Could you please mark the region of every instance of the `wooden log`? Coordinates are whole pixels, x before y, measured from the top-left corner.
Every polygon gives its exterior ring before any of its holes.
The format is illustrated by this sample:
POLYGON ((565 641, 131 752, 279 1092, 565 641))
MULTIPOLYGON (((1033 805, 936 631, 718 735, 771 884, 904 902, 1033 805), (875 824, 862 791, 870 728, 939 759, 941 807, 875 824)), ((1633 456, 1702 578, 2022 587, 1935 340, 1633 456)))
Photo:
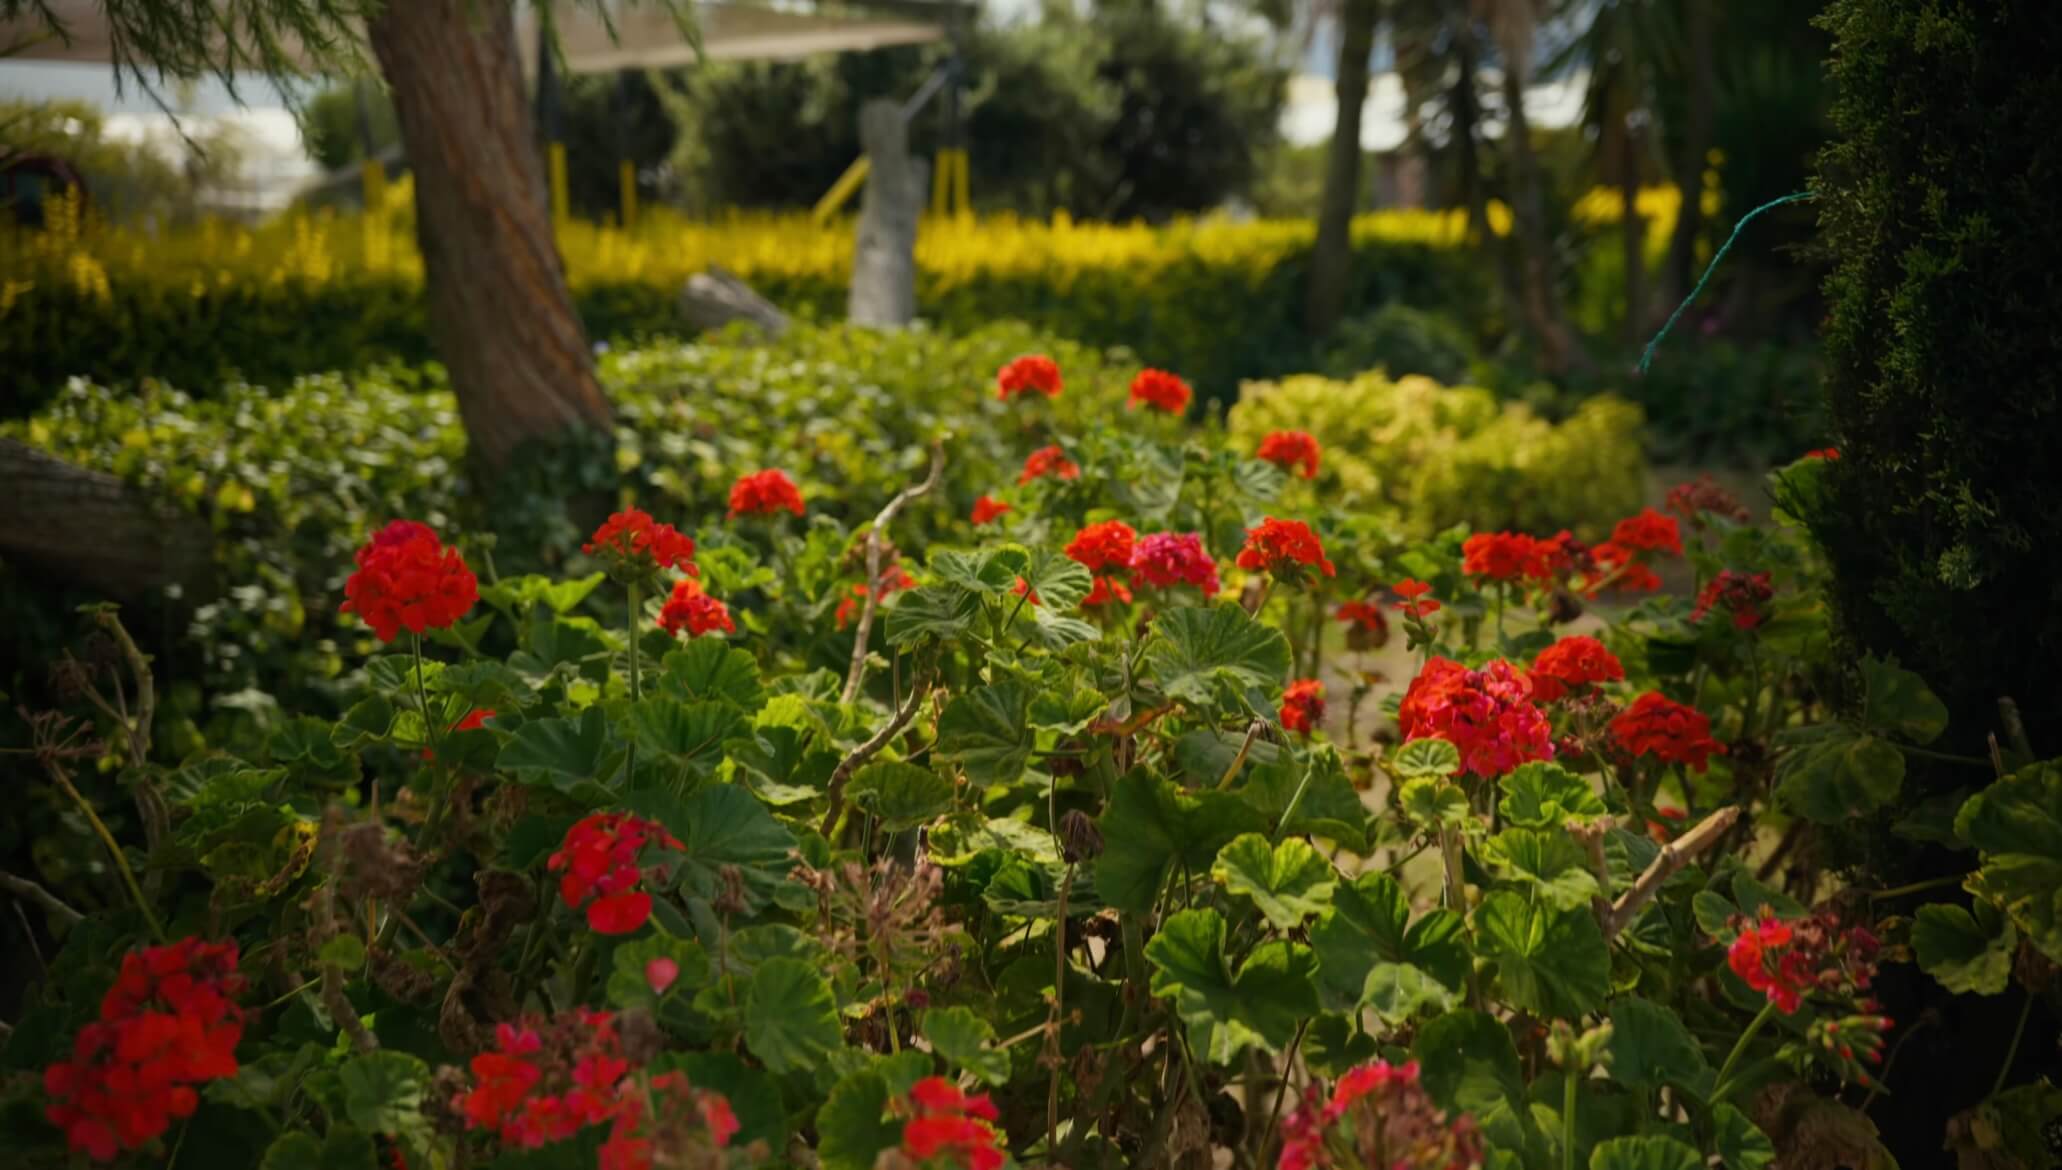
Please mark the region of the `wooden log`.
POLYGON ((8 502, 0 511, 0 553, 17 558, 68 583, 81 585, 116 599, 134 599, 166 585, 178 585, 196 600, 211 580, 214 536, 205 519, 138 490, 107 473, 82 468, 15 440, 0 438, 0 497, 8 502))

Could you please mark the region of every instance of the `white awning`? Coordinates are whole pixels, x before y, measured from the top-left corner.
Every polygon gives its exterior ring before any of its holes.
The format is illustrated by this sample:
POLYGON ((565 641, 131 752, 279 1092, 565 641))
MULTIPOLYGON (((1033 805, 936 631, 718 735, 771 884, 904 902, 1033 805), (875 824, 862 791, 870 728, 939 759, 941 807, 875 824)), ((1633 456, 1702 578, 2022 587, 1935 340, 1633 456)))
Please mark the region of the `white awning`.
MULTIPOLYGON (((898 0, 877 6, 801 4, 777 0, 764 4, 708 2, 693 5, 703 53, 707 59, 791 59, 820 53, 864 51, 888 46, 932 42, 946 37, 946 22, 969 10, 967 5, 924 0, 898 0)), ((568 67, 575 72, 603 72, 621 69, 691 65, 698 55, 665 9, 651 0, 629 7, 620 0, 608 0, 609 20, 605 22, 592 4, 558 3, 554 18, 568 67)), ((47 26, 35 15, 0 21, 0 46, 19 46, 9 60, 106 64, 112 57, 112 41, 102 0, 51 0, 50 7, 66 30, 69 40, 47 35, 47 26)), ((535 16, 526 6, 518 18, 524 45, 535 46, 535 16)), ((526 67, 534 68, 535 52, 527 52, 526 67)))

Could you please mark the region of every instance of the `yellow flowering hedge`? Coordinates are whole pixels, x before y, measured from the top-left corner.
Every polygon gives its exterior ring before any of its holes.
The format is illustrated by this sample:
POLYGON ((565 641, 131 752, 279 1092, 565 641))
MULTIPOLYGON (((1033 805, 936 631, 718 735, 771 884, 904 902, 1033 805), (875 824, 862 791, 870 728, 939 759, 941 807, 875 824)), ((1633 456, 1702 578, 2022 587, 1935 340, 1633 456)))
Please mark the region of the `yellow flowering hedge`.
POLYGON ((1344 381, 1312 375, 1246 384, 1227 421, 1235 446, 1254 447, 1269 431, 1309 431, 1324 447, 1317 494, 1346 508, 1389 508, 1410 535, 1422 537, 1455 522, 1483 531, 1509 529, 1547 533, 1567 525, 1589 538, 1600 537, 1613 519, 1638 509, 1643 491, 1642 414, 1638 407, 1611 394, 1585 399, 1565 421, 1552 423, 1521 403, 1501 402, 1485 388, 1443 385, 1419 375, 1392 380, 1378 370, 1344 381))
MULTIPOLYGON (((76 375, 115 385, 151 375, 202 394, 233 373, 265 383, 313 370, 358 368, 379 360, 430 358, 419 266, 405 182, 389 189, 386 207, 370 217, 325 210, 295 212, 253 228, 214 221, 160 232, 85 222, 61 209, 45 232, 0 234, 0 366, 12 370, 16 399, 3 407, 17 415, 76 375)), ((1300 330, 1301 280, 1314 233, 1309 221, 1191 220, 1156 226, 1052 222, 998 216, 969 221, 926 221, 918 242, 919 300, 923 315, 946 330, 964 331, 998 319, 1019 319, 1092 345, 1129 347, 1145 361, 1178 369, 1207 392, 1227 397, 1239 378, 1307 368, 1309 347, 1300 330)), ((687 277, 713 263, 727 267, 798 316, 841 317, 853 248, 850 222, 819 227, 801 215, 743 214, 697 221, 660 210, 625 229, 577 221, 561 225, 560 242, 580 313, 596 339, 628 339, 676 332, 675 295, 687 277)), ((1356 222, 1355 301, 1370 304, 1404 297, 1419 305, 1471 310, 1483 296, 1454 214, 1387 210, 1356 222)))

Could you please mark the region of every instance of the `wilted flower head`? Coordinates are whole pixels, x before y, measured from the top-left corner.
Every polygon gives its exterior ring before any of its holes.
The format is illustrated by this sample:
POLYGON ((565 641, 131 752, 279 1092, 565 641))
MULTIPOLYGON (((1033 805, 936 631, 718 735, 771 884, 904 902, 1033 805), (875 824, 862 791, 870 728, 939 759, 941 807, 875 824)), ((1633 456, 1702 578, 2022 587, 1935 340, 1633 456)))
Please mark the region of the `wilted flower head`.
POLYGON ((1327 1097, 1315 1081, 1308 1087, 1302 1104, 1283 1123, 1283 1146, 1276 1170, 1471 1170, 1482 1162, 1483 1152, 1479 1131, 1470 1115, 1451 1117, 1437 1107, 1421 1085, 1417 1062, 1396 1065, 1380 1061, 1347 1070, 1327 1097))

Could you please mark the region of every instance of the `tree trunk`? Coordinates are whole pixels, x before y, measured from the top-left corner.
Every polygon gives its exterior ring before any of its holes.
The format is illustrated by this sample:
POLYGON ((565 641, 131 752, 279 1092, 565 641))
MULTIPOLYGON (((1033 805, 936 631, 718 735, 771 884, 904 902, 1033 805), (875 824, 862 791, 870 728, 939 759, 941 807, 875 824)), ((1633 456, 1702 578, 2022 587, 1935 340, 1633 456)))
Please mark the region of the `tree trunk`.
POLYGON ((577 427, 608 428, 613 415, 596 379, 589 344, 578 319, 552 232, 542 167, 528 123, 511 0, 409 0, 385 4, 369 26, 371 42, 389 84, 414 180, 418 243, 423 257, 431 333, 449 374, 474 455, 489 469, 499 469, 526 441, 556 441, 577 427))
POLYGON ((1335 85, 1337 111, 1309 276, 1305 324, 1312 338, 1326 337, 1336 326, 1344 308, 1351 261, 1351 222, 1361 191, 1361 125, 1369 82, 1369 63, 1378 13, 1376 0, 1343 0, 1340 11, 1341 39, 1335 85))
POLYGON ((1688 69, 1688 89, 1681 151, 1674 172, 1680 201, 1664 275, 1667 300, 1671 306, 1685 295, 1695 279, 1695 244, 1702 230, 1702 177, 1711 144, 1715 85, 1713 54, 1713 0, 1685 0, 1685 53, 1688 69))
POLYGON ((1539 171, 1530 140, 1529 118, 1524 107, 1524 90, 1530 44, 1506 43, 1503 47, 1502 87, 1507 108, 1506 144, 1510 168, 1509 190, 1522 279, 1523 313, 1540 348, 1542 367, 1551 374, 1563 374, 1586 361, 1561 313, 1552 270, 1552 253, 1545 220, 1539 171))
POLYGON ((18 441, 0 438, 0 491, 10 503, 0 511, 0 549, 94 592, 130 600, 162 586, 180 585, 189 599, 205 598, 215 538, 208 524, 198 516, 136 491, 113 475, 78 467, 18 441))
POLYGON ((1479 128, 1481 124, 1480 98, 1476 90, 1476 74, 1479 59, 1471 26, 1464 18, 1455 23, 1453 49, 1457 67, 1449 102, 1453 126, 1452 135, 1463 196, 1468 209, 1469 236, 1479 245, 1485 261, 1499 278, 1507 311, 1513 318, 1522 318, 1523 290, 1513 253, 1496 235, 1488 215, 1488 199, 1481 167, 1479 128))
POLYGON ((897 102, 876 98, 865 103, 861 112, 861 140, 869 165, 855 241, 854 266, 848 293, 848 316, 853 323, 878 328, 900 328, 914 320, 916 314, 914 249, 924 186, 919 167, 909 156, 907 133, 897 102))

